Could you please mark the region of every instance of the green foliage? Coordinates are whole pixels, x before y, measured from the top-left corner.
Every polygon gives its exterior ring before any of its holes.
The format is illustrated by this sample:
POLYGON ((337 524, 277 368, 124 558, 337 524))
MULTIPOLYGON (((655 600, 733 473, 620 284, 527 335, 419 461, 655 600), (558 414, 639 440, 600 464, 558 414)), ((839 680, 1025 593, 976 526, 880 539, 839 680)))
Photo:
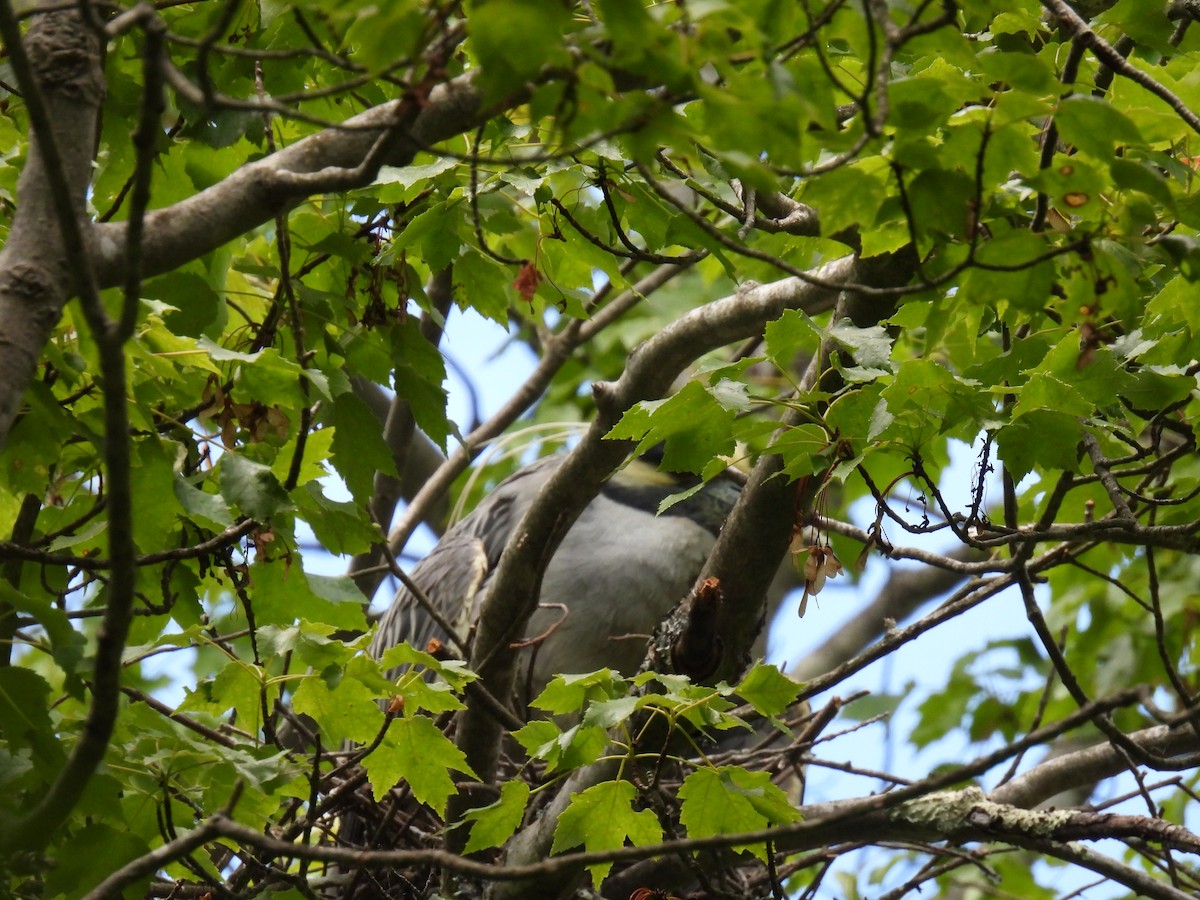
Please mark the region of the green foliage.
POLYGON ((711 392, 693 381, 669 399, 643 402, 629 411, 609 434, 610 438, 626 438, 639 440, 639 450, 643 451, 659 443, 664 443, 663 466, 674 471, 699 471, 716 455, 734 450, 733 428, 735 421, 735 410, 723 405, 719 396, 719 383, 711 392))
POLYGON ((399 719, 392 723, 381 744, 363 761, 377 800, 382 799, 389 787, 403 780, 410 786, 416 799, 443 814, 449 797, 455 793, 455 786, 448 772, 457 771, 469 775, 473 774, 462 752, 437 729, 429 718, 417 716, 399 719))
MULTIPOLYGON (((637 793, 635 786, 627 782, 612 781, 594 785, 575 797, 571 805, 560 817, 552 850, 556 853, 582 845, 586 851, 603 851, 623 847, 627 840, 635 846, 654 844, 662 840, 662 830, 652 810, 634 810, 632 805, 637 793)), ((589 867, 594 883, 599 884, 611 869, 612 863, 599 863, 589 867)))
POLYGON ((464 852, 470 853, 503 845, 516 831, 519 826, 530 795, 530 787, 526 782, 517 780, 504 783, 501 787, 501 797, 494 804, 469 811, 465 816, 466 820, 472 822, 471 833, 464 852))
MULTIPOLYGON (((680 787, 679 796, 682 801, 681 820, 691 836, 733 835, 760 831, 772 825, 781 825, 798 820, 801 814, 791 805, 785 792, 771 782, 769 772, 749 772, 734 766, 714 769, 700 769, 688 776, 680 787)), ((766 861, 766 851, 762 845, 748 845, 744 847, 766 861)))
MULTIPOLYGON (((929 559, 905 547, 931 534, 975 548, 973 557, 936 560, 945 570, 1024 585, 1027 634, 950 654, 947 683, 929 696, 872 695, 836 712, 845 720, 911 715, 907 746, 934 749, 946 736, 990 749, 1136 684, 1155 705, 1122 707, 1111 719, 1128 733, 1195 708, 1200 469, 1196 453, 1200 257, 1195 24, 1137 0, 1070 4, 1126 61, 1119 69, 1034 0, 953 4, 488 0, 158 5, 110 19, 99 127, 81 134, 60 114, 63 147, 96 147, 84 222, 103 308, 115 318, 136 261, 124 384, 102 366, 112 338, 93 332, 80 303, 35 310, 44 282, 75 280, 67 258, 0 295, 20 294, 19 314, 0 322, 0 410, 16 408, 0 464, 0 895, 72 898, 224 811, 259 834, 336 841, 350 743, 377 799, 420 819, 411 834, 464 836, 465 853, 505 847, 570 775, 602 761, 620 770, 570 799, 553 835, 554 853, 718 836, 764 862, 767 845, 742 846, 736 835, 798 822, 800 813, 765 771, 711 761, 709 738, 744 730, 737 703, 784 735, 803 688, 772 667, 755 667, 735 689, 652 672, 628 679, 611 670, 555 677, 497 751, 511 777, 464 814, 462 779, 481 778, 450 721, 479 698, 466 665, 404 644, 371 659, 361 583, 328 573, 328 558, 368 554, 393 523, 372 518, 414 464, 407 435, 452 452, 475 425, 447 413, 448 365, 478 352, 453 341, 460 310, 478 313, 546 362, 543 399, 501 424, 536 427, 553 449, 649 337, 685 333, 693 348, 669 397, 637 395, 607 437, 663 448, 663 468, 705 475, 773 453, 798 495, 797 542, 929 559), (6 859, 14 824, 51 794, 76 750, 102 731, 88 716, 112 719, 101 762, 28 855, 6 859), (151 230, 127 256, 115 227, 133 215, 150 34, 163 36, 164 110, 151 109, 151 230), (287 183, 359 167, 371 142, 348 119, 388 104, 389 137, 358 178, 296 194, 287 183), (132 625, 99 621, 123 589, 112 547, 133 540, 132 625), (952 501, 941 476, 962 444, 980 452, 965 502, 952 501), (287 745, 284 705, 320 731, 323 759, 287 745), (770 314, 734 306, 759 286, 778 300, 770 314), (129 428, 110 432, 105 396, 128 410, 129 428), (129 517, 110 463, 126 451, 129 517), (285 174, 269 166, 298 146, 313 155, 285 174), (827 272, 853 253, 852 291, 827 272), (33 319, 51 329, 43 347, 23 345, 33 319), (113 710, 96 710, 105 684, 123 687, 113 710), (178 228, 196 247, 160 251, 178 228)), ((138 896, 159 876, 244 896, 278 887, 258 870, 300 880, 300 863, 265 853, 218 858, 180 852, 123 891, 138 896)), ((18 178, 28 168, 33 101, 8 46, 0 112, 0 239, 17 246, 18 178)), ((840 871, 842 896, 949 878, 896 851, 875 873, 840 871)), ((1044 872, 1012 854, 980 857, 989 892, 1052 897, 1044 872)), ((1194 774, 1152 798, 1181 823, 1194 774)), ((777 774, 820 749, 816 734, 770 763, 777 774)), ((1195 889, 1174 863, 1129 861, 1195 889)), ((837 691, 861 659, 829 676, 820 688, 837 691)), ((4 257, 12 279, 38 262, 4 257)))

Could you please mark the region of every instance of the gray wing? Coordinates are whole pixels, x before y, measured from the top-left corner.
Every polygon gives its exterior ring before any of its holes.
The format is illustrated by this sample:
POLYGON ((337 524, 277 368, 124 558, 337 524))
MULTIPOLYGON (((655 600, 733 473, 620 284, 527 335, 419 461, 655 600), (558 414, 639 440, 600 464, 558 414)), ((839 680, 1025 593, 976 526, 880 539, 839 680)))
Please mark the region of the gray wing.
MULTIPOLYGON (((561 461, 561 457, 548 457, 519 470, 500 484, 466 517, 446 532, 435 547, 411 572, 412 580, 424 593, 443 620, 453 624, 462 639, 478 614, 482 587, 496 566, 514 528, 561 461)), ((383 615, 370 647, 371 654, 378 658, 389 648, 404 641, 423 650, 432 637, 448 643, 449 637, 408 589, 402 585, 388 610, 383 615)))

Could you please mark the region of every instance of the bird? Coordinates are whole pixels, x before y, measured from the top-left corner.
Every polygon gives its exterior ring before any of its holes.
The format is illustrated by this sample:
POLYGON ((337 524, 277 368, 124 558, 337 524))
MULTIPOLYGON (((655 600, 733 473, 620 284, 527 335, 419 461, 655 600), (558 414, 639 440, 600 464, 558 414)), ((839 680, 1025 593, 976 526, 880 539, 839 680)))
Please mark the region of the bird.
MULTIPOLYGON (((527 624, 528 646, 524 650, 522 683, 535 695, 557 674, 590 672, 609 667, 624 675, 634 675, 645 656, 647 639, 660 620, 691 590, 741 489, 740 480, 731 472, 722 473, 660 513, 662 500, 700 484, 697 476, 659 471, 651 455, 635 458, 611 476, 565 535, 546 568, 537 609, 527 624)), ((464 637, 478 617, 502 553, 521 519, 565 457, 559 453, 533 462, 502 481, 472 512, 445 532, 433 550, 412 570, 411 579, 442 619, 464 637)), ((448 646, 453 643, 413 592, 402 585, 380 620, 369 649, 374 658, 404 640, 420 650, 433 638, 448 646)))
MULTIPOLYGON (((576 519, 549 560, 542 580, 538 608, 526 624, 513 707, 519 719, 541 714, 520 712, 557 675, 586 673, 608 668, 628 677, 637 673, 646 655, 649 637, 663 618, 691 591, 742 489, 741 473, 731 469, 703 483, 694 475, 661 471, 655 463, 662 455, 653 450, 618 469, 576 519), (684 497, 659 512, 662 502, 677 493, 684 497)), ((423 598, 402 584, 377 626, 368 650, 377 659, 402 641, 421 650, 435 638, 448 650, 469 645, 468 633, 482 612, 499 559, 523 517, 566 457, 561 454, 545 457, 522 468, 498 484, 468 515, 447 530, 427 556, 412 569, 409 579, 423 598), (459 640, 452 640, 437 619, 458 632, 459 640), (437 612, 430 616, 426 603, 437 612)), ((340 838, 349 846, 368 846, 365 822, 375 820, 361 809, 341 814, 340 838)), ((377 846, 389 845, 376 830, 377 846)), ((563 728, 571 716, 556 717, 563 728)))

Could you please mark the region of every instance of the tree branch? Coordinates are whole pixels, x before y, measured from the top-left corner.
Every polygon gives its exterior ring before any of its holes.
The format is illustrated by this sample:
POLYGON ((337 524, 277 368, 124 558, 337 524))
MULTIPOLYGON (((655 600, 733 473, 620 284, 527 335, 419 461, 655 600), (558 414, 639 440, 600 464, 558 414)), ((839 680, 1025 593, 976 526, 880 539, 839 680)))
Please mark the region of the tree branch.
POLYGON ((19 27, 8 2, 0 4, 0 31, 26 102, 32 127, 29 155, 18 183, 16 212, 0 256, 0 444, 1 448, 19 411, 21 399, 36 369, 38 359, 69 297, 93 280, 86 261, 90 251, 81 235, 99 112, 104 90, 98 41, 75 11, 39 15, 22 44, 19 27))
MULTIPOLYGON (((469 73, 434 87, 418 113, 408 110, 403 99, 383 104, 351 118, 338 127, 322 131, 241 168, 218 183, 170 207, 153 211, 147 216, 144 261, 146 275, 168 272, 263 224, 312 195, 370 184, 381 165, 406 166, 420 150, 471 129, 496 111, 481 107, 481 93, 469 73), (386 144, 372 152, 383 137, 388 137, 386 144)), ((103 287, 121 282, 127 233, 125 223, 111 223, 95 226, 97 279, 103 287)), ((500 105, 507 107, 518 103, 521 97, 513 96, 500 105)))
MULTIPOLYGON (((84 729, 60 772, 35 806, 0 829, 0 847, 38 849, 50 842, 57 827, 68 817, 107 750, 119 710, 121 657, 132 618, 136 566, 133 532, 131 464, 124 353, 127 311, 117 323, 111 320, 100 301, 81 227, 90 162, 77 145, 92 148, 103 76, 100 67, 100 50, 96 35, 79 10, 39 16, 24 43, 8 0, 0 0, 0 30, 26 99, 34 132, 34 151, 22 177, 25 198, 37 197, 30 206, 48 214, 56 232, 48 252, 61 254, 69 247, 71 287, 81 295, 84 314, 98 347, 104 406, 104 454, 109 546, 113 569, 104 592, 105 610, 97 636, 90 703, 84 729), (72 129, 90 124, 86 143, 72 129), (45 191, 51 194, 50 210, 45 209, 45 191)), ((67 284, 50 277, 43 282, 39 300, 45 309, 65 301, 67 284)), ((13 408, 0 400, 0 435, 7 429, 1 410, 13 408)), ((151 109, 159 101, 149 94, 143 102, 151 109)), ((136 297, 140 284, 127 284, 126 288, 136 297)))
MULTIPOLYGON (((1106 740, 1090 747, 1050 758, 992 791, 988 798, 997 802, 1015 806, 1030 807, 1044 802, 1062 792, 1094 784, 1128 769, 1128 757, 1106 740)), ((1131 733, 1126 737, 1144 752, 1169 757, 1200 751, 1200 739, 1190 728, 1183 725, 1175 727, 1162 725, 1131 733)))

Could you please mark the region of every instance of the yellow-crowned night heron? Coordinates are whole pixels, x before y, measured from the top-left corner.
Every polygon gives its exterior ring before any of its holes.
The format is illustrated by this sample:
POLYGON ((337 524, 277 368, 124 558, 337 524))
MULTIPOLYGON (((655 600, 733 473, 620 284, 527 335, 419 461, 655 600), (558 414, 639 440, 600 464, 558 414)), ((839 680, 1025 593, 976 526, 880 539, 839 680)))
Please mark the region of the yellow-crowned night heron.
MULTIPOLYGON (((568 532, 546 569, 539 608, 528 624, 527 635, 549 634, 528 651, 533 667, 521 681, 540 691, 553 674, 586 672, 607 667, 632 675, 646 654, 646 636, 691 588, 740 489, 738 481, 728 474, 714 479, 697 492, 656 516, 660 501, 697 483, 697 479, 664 474, 640 458, 613 475, 568 532)), ((465 636, 477 616, 502 552, 514 529, 561 461, 561 456, 542 459, 509 476, 468 515, 445 533, 430 554, 413 569, 412 578, 443 617, 465 636)), ((446 636, 409 590, 402 586, 380 622, 370 650, 377 656, 404 639, 420 649, 434 636, 446 643, 446 636)))

